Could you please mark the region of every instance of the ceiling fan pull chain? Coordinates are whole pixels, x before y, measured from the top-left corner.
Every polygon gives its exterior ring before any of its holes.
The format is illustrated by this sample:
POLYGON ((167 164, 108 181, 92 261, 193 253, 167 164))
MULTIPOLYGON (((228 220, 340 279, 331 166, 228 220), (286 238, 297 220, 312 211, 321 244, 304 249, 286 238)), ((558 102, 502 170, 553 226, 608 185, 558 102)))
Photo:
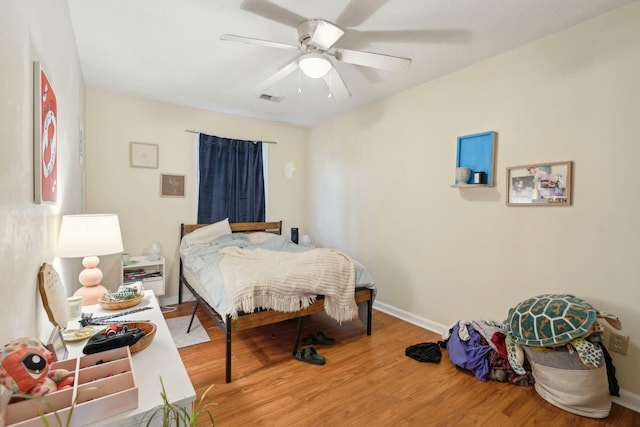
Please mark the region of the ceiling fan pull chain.
POLYGON ((302 94, 301 85, 301 71, 299 67, 298 68, 298 93, 301 94, 302 94))

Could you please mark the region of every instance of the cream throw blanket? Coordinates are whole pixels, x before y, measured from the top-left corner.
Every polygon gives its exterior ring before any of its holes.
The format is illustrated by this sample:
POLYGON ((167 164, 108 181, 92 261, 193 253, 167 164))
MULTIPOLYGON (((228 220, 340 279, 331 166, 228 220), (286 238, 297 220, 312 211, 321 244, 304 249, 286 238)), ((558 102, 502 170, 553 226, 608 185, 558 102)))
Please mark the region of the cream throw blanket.
POLYGON ((324 307, 327 314, 340 322, 350 320, 356 317, 358 309, 354 299, 355 281, 355 270, 353 262, 349 256, 333 249, 313 249, 308 251, 294 253, 261 249, 246 249, 230 246, 219 250, 224 256, 219 265, 229 301, 228 314, 235 319, 240 311, 251 312, 257 308, 265 308, 285 312, 293 312, 309 306, 319 294, 325 296, 324 307))

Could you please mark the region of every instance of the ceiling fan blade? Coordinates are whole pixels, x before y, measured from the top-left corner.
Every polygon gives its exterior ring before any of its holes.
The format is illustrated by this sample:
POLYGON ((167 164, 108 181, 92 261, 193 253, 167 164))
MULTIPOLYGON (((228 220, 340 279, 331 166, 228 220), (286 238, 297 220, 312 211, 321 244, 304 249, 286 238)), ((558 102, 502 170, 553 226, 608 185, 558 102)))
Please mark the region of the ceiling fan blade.
POLYGON ((295 58, 294 60, 281 68, 274 74, 255 87, 258 92, 263 92, 268 89, 287 76, 299 68, 298 62, 298 58, 295 58))
POLYGON ((220 40, 227 41, 231 41, 244 43, 254 45, 270 47, 282 49, 295 50, 301 49, 297 46, 284 43, 276 42, 265 40, 235 35, 229 34, 224 34, 219 37, 220 40))
POLYGON ((240 8, 246 11, 263 17, 270 20, 292 27, 296 28, 299 24, 307 19, 288 10, 272 3, 266 0, 244 0, 241 5, 240 8))
POLYGON ((343 30, 332 23, 321 19, 313 19, 302 22, 298 27, 298 31, 299 39, 302 45, 315 49, 327 50, 333 46, 344 34, 343 30))
POLYGON ((411 64, 411 60, 412 59, 388 55, 345 49, 337 49, 335 53, 336 59, 347 63, 386 70, 393 71, 404 71, 408 69, 411 64))
POLYGON ((337 70, 334 66, 323 78, 328 87, 331 94, 333 98, 337 101, 341 101, 349 98, 351 95, 344 82, 337 70))
POLYGON ((336 20, 335 22, 344 27, 357 27, 363 23, 389 0, 351 0, 336 20))

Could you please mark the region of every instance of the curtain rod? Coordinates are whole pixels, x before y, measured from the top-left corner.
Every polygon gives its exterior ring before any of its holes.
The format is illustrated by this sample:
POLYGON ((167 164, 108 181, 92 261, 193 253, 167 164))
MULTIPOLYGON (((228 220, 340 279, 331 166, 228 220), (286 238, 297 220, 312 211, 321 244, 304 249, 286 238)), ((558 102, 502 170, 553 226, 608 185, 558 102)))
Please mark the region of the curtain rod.
MULTIPOLYGON (((187 132, 197 134, 203 133, 204 132, 200 132, 191 130, 189 130, 188 129, 184 131, 187 132)), ((267 141, 259 141, 263 143, 273 144, 277 144, 277 142, 267 141)))

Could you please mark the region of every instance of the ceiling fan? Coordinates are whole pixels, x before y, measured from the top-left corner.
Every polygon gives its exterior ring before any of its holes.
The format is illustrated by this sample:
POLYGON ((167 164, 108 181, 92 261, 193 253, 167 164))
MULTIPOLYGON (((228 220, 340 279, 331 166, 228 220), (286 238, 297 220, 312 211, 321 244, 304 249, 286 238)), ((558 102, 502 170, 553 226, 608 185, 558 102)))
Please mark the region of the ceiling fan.
MULTIPOLYGON (((323 78, 329 89, 329 96, 339 101, 349 98, 351 95, 345 83, 334 64, 333 60, 356 65, 392 71, 405 71, 411 64, 411 59, 402 57, 342 48, 335 45, 346 32, 337 25, 324 19, 304 19, 267 1, 263 0, 261 2, 251 1, 244 1, 243 8, 276 21, 290 24, 293 19, 300 18, 297 28, 299 45, 296 45, 229 34, 223 34, 219 38, 224 41, 232 41, 261 46, 298 51, 297 55, 287 64, 282 67, 256 87, 257 91, 263 92, 298 69, 307 76, 313 78, 323 78)), ((377 9, 384 1, 371 1, 370 5, 377 3, 377 9)))

